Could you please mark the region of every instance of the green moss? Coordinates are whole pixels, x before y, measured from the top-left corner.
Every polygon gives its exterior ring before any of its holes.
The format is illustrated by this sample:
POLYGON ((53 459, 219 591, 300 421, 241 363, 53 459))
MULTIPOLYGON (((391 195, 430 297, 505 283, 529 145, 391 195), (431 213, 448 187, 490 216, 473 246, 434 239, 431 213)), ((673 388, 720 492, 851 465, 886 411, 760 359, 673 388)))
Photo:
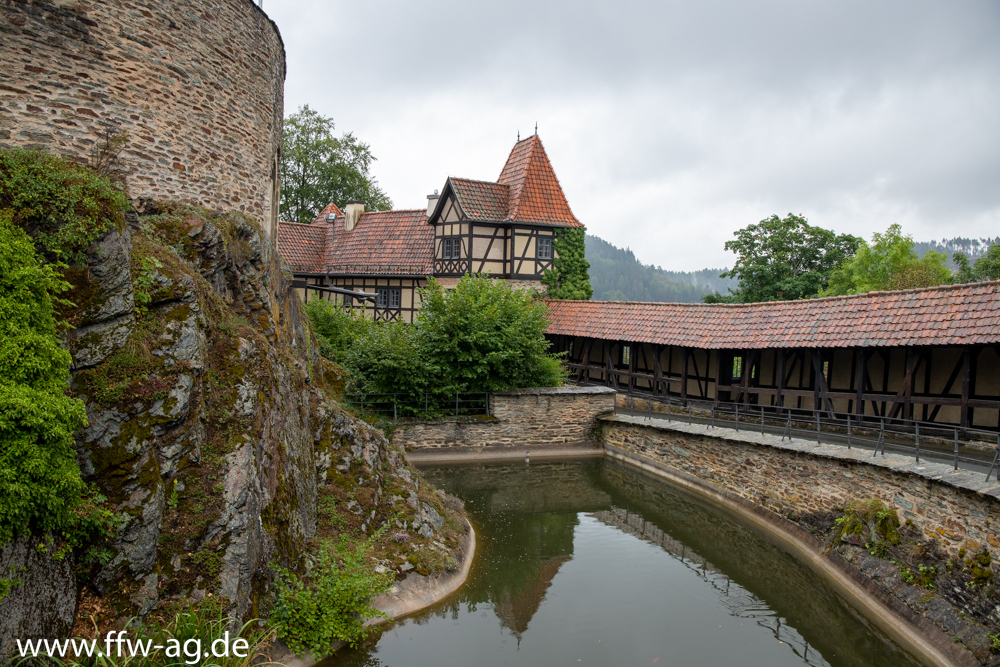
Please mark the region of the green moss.
POLYGON ((844 511, 844 515, 836 520, 835 537, 842 539, 850 535, 860 535, 864 537, 866 546, 872 554, 883 558, 887 555, 889 545, 896 545, 900 544, 899 521, 896 512, 877 498, 866 501, 851 502, 844 511))

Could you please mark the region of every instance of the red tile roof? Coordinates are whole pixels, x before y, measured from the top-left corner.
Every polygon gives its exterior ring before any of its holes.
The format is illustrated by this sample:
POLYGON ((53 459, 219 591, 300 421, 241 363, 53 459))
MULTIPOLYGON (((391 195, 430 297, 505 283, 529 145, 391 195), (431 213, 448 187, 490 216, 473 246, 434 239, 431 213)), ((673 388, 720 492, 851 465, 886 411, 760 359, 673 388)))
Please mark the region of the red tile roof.
POLYGON ((294 273, 322 273, 322 259, 325 249, 326 230, 320 225, 312 225, 280 221, 278 231, 277 246, 279 254, 285 261, 294 273))
POLYGON ((579 227, 583 226, 573 215, 539 137, 535 135, 515 144, 497 182, 509 187, 509 205, 506 220, 556 226, 579 227))
POLYGON ((313 222, 326 222, 327 220, 326 216, 332 212, 337 217, 345 215, 335 204, 331 202, 314 218, 313 222))
POLYGON ((573 215, 539 137, 533 136, 515 144, 502 171, 497 183, 449 177, 449 182, 463 210, 470 219, 481 221, 514 222, 566 227, 584 227, 573 215))
POLYGON ((450 178, 449 180, 463 210, 470 219, 480 221, 501 221, 507 219, 508 207, 508 187, 495 183, 458 178, 450 178))
POLYGON ((732 305, 726 304, 682 304, 548 300, 550 324, 546 333, 712 349, 823 348, 866 346, 1000 344, 1000 281, 990 282, 807 300, 732 305))
POLYGON ((283 222, 279 223, 278 238, 278 251, 293 272, 332 275, 432 275, 433 269, 434 231, 427 223, 426 211, 421 209, 362 213, 353 230, 345 231, 343 214, 331 222, 316 222, 311 225, 283 222))
POLYGON ((422 275, 433 274, 434 230, 427 223, 426 209, 416 210, 401 210, 363 213, 351 231, 344 230, 344 217, 338 217, 332 225, 332 242, 328 242, 323 264, 325 272, 333 274, 422 275))

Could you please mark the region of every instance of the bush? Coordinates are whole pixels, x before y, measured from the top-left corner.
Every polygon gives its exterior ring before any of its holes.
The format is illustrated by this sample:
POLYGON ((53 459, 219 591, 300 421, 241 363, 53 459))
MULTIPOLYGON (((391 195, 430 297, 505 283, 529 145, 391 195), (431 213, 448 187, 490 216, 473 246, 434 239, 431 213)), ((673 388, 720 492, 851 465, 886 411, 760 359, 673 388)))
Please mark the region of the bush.
POLYGON ((367 322, 353 341, 353 345, 343 355, 343 363, 354 379, 353 390, 364 394, 397 393, 416 396, 428 391, 434 391, 449 383, 441 378, 435 367, 429 363, 414 326, 398 322, 367 322))
POLYGON ((358 312, 336 305, 332 300, 314 299, 305 305, 305 310, 320 342, 321 354, 331 361, 343 365, 346 352, 352 348, 354 342, 365 329, 368 322, 358 312))
POLYGON ((418 316, 418 331, 419 343, 430 365, 439 369, 441 377, 462 387, 460 391, 479 392, 493 392, 516 388, 558 386, 565 380, 566 372, 557 355, 547 353, 550 344, 544 336, 548 323, 546 305, 524 290, 513 289, 505 283, 480 275, 465 275, 454 289, 446 292, 434 278, 422 292, 423 304, 418 316))
POLYGON ((389 570, 383 573, 373 571, 368 562, 374 537, 359 543, 352 543, 345 534, 337 543, 329 539, 321 544, 317 562, 306 579, 286 570, 278 569, 278 598, 272 620, 280 624, 278 634, 299 655, 309 651, 321 656, 327 654, 335 641, 346 641, 353 647, 366 638, 373 630, 364 626, 368 619, 387 616, 369 605, 370 599, 389 590, 395 578, 389 570))
POLYGON ((0 152, 0 208, 9 211, 14 223, 23 228, 51 260, 60 259, 74 264, 82 262, 85 251, 100 235, 115 225, 122 229, 128 199, 121 187, 84 166, 37 151, 14 149, 0 152))
POLYGON ((431 394, 431 408, 436 402, 433 398, 454 397, 455 392, 491 392, 524 387, 557 386, 565 380, 566 373, 558 355, 547 353, 550 344, 543 335, 548 324, 546 305, 528 293, 484 276, 464 276, 453 290, 445 291, 434 278, 422 291, 423 305, 414 324, 399 322, 373 322, 328 301, 315 300, 306 305, 306 311, 320 340, 324 356, 345 366, 352 376, 352 391, 369 394, 386 393, 406 394, 422 406, 424 392, 431 394))
POLYGON ((87 422, 83 401, 65 396, 71 356, 58 343, 54 314, 55 296, 69 287, 58 275, 55 267, 41 263, 27 234, 15 225, 9 212, 0 212, 0 544, 33 531, 68 531, 80 522, 75 513, 85 489, 73 450, 73 433, 87 422))

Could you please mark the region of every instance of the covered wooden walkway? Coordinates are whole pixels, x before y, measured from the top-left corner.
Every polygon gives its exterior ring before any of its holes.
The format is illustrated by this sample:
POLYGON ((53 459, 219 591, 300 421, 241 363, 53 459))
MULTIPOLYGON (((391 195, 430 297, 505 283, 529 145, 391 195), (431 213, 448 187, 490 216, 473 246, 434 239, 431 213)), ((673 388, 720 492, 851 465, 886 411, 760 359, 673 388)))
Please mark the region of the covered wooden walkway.
POLYGON ((624 392, 707 402, 805 409, 1000 430, 1000 281, 810 300, 748 304, 679 304, 548 300, 550 323, 547 333, 557 352, 564 352, 574 380, 583 384, 603 384, 624 392))

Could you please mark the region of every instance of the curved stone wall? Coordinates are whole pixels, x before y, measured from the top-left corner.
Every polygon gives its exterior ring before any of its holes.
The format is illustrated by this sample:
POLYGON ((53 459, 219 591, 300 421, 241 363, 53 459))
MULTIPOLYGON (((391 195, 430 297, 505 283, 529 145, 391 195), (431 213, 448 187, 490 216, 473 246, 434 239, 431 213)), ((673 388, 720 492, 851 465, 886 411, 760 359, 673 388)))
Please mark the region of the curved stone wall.
POLYGON ((123 154, 131 171, 127 179, 132 199, 174 199, 222 210, 239 210, 255 216, 274 239, 278 204, 278 160, 281 141, 285 52, 277 27, 251 0, 0 0, 0 147, 36 147, 87 161, 107 127, 127 130, 131 141, 123 154))

